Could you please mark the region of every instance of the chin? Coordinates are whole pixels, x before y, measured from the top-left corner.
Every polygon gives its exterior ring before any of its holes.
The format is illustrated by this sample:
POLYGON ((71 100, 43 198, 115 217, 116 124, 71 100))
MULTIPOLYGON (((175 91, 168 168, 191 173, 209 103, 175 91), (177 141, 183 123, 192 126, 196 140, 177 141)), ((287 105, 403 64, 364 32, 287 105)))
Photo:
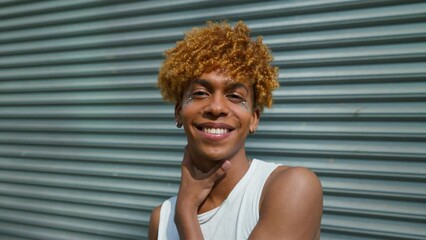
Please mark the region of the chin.
POLYGON ((228 155, 223 152, 224 151, 220 152, 208 152, 200 151, 202 152, 198 152, 198 153, 203 159, 213 161, 219 161, 228 159, 230 158, 226 156, 228 155))
POLYGON ((198 154, 204 159, 211 161, 220 161, 233 159, 232 158, 235 154, 236 156, 236 152, 234 152, 227 148, 222 146, 223 147, 215 147, 213 148, 209 147, 209 149, 199 149, 198 154))
POLYGON ((194 157, 198 156, 200 158, 209 161, 216 161, 231 160, 234 156, 238 154, 239 149, 244 148, 244 144, 242 147, 236 147, 240 144, 222 143, 220 144, 208 143, 201 141, 194 141, 190 142, 188 141, 194 157))

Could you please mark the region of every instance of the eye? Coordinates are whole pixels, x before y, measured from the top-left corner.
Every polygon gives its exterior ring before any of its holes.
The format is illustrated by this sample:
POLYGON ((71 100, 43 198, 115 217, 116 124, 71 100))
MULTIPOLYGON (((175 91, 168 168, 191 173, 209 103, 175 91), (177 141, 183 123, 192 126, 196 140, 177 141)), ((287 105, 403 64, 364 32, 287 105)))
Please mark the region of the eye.
POLYGON ((243 97, 236 93, 229 93, 231 94, 227 94, 226 96, 231 102, 236 103, 240 103, 245 101, 245 99, 243 97))
POLYGON ((195 90, 197 91, 192 92, 190 96, 191 96, 192 99, 203 99, 208 97, 209 95, 209 93, 205 91, 201 90, 195 90))

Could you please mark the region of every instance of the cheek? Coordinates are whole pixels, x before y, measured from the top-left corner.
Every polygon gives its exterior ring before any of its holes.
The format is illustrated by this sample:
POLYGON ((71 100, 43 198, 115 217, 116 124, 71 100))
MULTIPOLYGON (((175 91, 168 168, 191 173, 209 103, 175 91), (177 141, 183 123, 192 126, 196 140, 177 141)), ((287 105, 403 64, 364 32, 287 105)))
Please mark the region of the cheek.
POLYGON ((250 110, 250 108, 247 102, 245 101, 242 102, 238 104, 242 109, 243 110, 248 112, 252 112, 250 110))
POLYGON ((194 116, 196 112, 196 108, 193 107, 194 103, 195 102, 186 102, 188 103, 183 103, 181 110, 181 115, 182 119, 184 122, 194 116))
POLYGON ((236 116, 242 123, 246 122, 250 123, 251 121, 252 113, 251 109, 247 104, 247 108, 245 105, 239 104, 234 104, 228 109, 230 109, 234 116, 236 116))

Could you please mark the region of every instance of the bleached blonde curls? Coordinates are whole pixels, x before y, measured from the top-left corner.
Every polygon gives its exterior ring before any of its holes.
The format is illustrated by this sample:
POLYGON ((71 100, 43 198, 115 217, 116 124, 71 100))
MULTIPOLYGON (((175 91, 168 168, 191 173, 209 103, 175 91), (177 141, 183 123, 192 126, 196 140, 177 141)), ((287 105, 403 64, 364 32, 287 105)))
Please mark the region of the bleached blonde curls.
POLYGON ((206 27, 194 28, 186 33, 184 39, 176 43, 176 47, 170 49, 165 52, 165 59, 159 71, 158 80, 158 85, 164 100, 176 103, 181 101, 184 92, 192 80, 196 79, 204 73, 208 73, 217 70, 222 70, 229 77, 236 81, 250 84, 254 86, 255 96, 255 105, 261 112, 265 106, 272 107, 272 91, 278 87, 278 68, 271 65, 273 59, 269 48, 263 44, 260 36, 254 41, 250 39, 250 30, 246 24, 240 21, 232 28, 228 22, 213 23, 208 21, 206 27))

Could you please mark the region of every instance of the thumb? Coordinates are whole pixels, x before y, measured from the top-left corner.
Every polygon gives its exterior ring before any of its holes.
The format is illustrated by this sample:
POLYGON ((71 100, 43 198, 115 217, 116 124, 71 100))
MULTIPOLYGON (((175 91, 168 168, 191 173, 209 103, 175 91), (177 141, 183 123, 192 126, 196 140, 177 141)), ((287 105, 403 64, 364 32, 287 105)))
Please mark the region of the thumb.
POLYGON ((231 165, 230 161, 226 160, 220 165, 217 166, 219 167, 214 168, 208 172, 209 178, 212 182, 215 182, 220 178, 225 175, 226 171, 231 167, 231 165))

